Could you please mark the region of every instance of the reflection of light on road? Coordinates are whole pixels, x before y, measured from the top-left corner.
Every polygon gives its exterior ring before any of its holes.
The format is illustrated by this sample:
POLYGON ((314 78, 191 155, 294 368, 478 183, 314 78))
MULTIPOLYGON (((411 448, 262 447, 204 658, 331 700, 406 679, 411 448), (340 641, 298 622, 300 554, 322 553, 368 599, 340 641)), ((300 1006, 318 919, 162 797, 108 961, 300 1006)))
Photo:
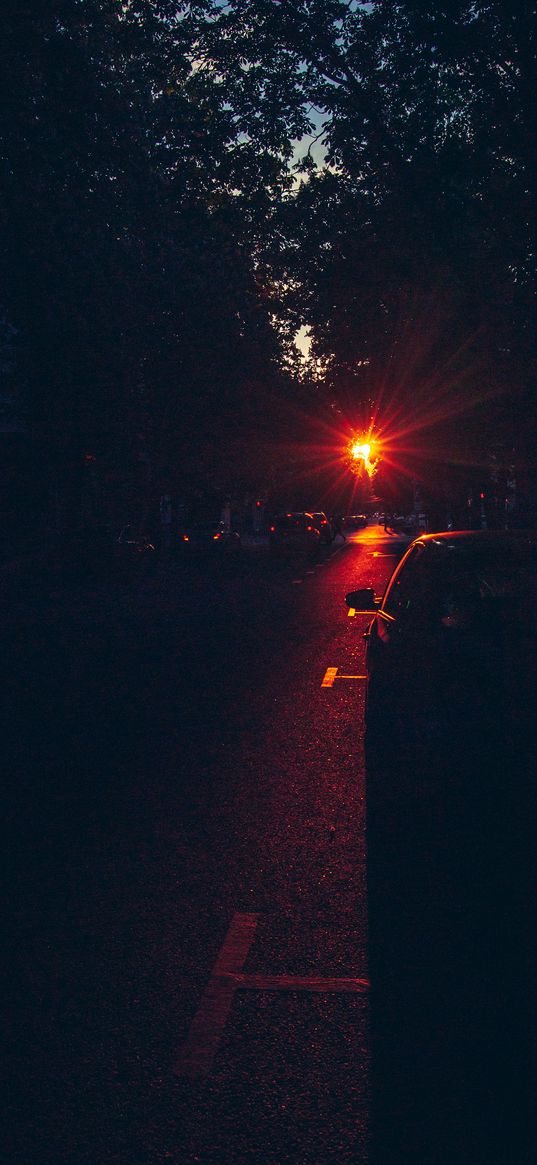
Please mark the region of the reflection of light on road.
POLYGON ((382 526, 376 524, 359 531, 358 534, 361 542, 380 544, 393 540, 391 535, 386 535, 382 526))

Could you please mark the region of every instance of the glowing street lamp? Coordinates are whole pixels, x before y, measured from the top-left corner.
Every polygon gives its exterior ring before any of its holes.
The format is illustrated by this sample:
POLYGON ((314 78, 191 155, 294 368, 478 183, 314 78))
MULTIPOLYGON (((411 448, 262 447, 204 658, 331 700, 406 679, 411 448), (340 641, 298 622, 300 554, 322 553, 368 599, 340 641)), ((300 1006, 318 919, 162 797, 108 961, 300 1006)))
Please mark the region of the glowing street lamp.
POLYGON ((377 454, 376 459, 372 460, 371 456, 375 449, 374 442, 369 438, 365 439, 360 439, 353 441, 350 447, 350 455, 352 460, 357 463, 356 467, 358 471, 361 463, 369 477, 373 476, 377 468, 380 459, 377 454))

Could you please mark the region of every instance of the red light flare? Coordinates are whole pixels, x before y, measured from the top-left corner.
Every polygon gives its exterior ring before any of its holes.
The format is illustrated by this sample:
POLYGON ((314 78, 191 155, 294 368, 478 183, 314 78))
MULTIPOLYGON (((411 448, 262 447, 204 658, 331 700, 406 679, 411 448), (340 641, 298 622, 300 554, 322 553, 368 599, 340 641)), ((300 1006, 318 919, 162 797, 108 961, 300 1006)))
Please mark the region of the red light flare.
POLYGON ((360 429, 350 411, 329 417, 314 416, 296 407, 287 409, 297 435, 296 440, 279 440, 277 449, 283 460, 292 460, 295 467, 294 483, 305 494, 310 485, 316 495, 321 481, 323 490, 323 508, 338 510, 342 504, 354 506, 353 500, 368 481, 375 490, 375 471, 380 468, 383 476, 405 478, 409 483, 423 480, 424 462, 444 465, 447 461, 462 468, 482 465, 482 456, 478 450, 474 432, 481 407, 497 394, 493 388, 483 388, 483 380, 473 376, 466 377, 446 363, 427 379, 420 375, 420 361, 418 355, 409 363, 399 381, 394 382, 394 370, 375 386, 375 400, 365 424, 360 429), (370 444, 369 452, 355 458, 351 453, 352 445, 366 446, 370 444), (409 383, 414 373, 419 386, 414 394, 409 383), (466 414, 470 425, 460 424, 466 414))
POLYGON ((376 471, 380 458, 377 444, 369 435, 367 438, 356 440, 352 443, 350 450, 350 456, 357 465, 362 465, 369 478, 372 478, 376 471), (370 459, 373 454, 374 460, 370 459), (375 459, 375 453, 377 454, 375 459))

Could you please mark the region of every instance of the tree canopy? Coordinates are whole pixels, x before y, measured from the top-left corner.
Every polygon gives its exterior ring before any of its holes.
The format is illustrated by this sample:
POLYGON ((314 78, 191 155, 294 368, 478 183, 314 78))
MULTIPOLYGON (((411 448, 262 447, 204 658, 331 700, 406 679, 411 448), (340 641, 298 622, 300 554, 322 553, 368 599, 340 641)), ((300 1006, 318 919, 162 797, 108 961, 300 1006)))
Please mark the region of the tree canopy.
POLYGON ((196 4, 161 0, 8 0, 0 54, 5 95, 1 116, 3 306, 8 326, 17 332, 16 378, 28 417, 62 480, 79 472, 86 451, 101 459, 111 477, 136 479, 140 501, 162 489, 275 487, 317 464, 320 483, 348 433, 373 421, 400 472, 431 480, 451 463, 455 480, 481 472, 493 447, 531 467, 536 433, 536 218, 536 5, 526 2, 391 3, 386 0, 201 0, 196 4), (299 361, 294 336, 306 326, 312 339, 309 363, 299 361))
MULTIPOLYGON (((276 275, 290 319, 310 328, 325 382, 346 415, 360 420, 372 400, 380 423, 394 436, 400 424, 412 433, 411 447, 453 443, 463 414, 477 459, 492 439, 525 445, 524 431, 535 378, 535 127, 536 25, 534 4, 475 3, 439 4, 263 3, 247 4, 230 3, 206 39, 211 62, 224 76, 233 44, 244 72, 274 73, 278 60, 280 77, 289 79, 285 99, 316 110, 325 145, 325 164, 317 170, 306 152, 302 166, 304 182, 279 204, 281 234, 272 253, 276 275)), ((237 87, 237 56, 229 83, 237 87)))

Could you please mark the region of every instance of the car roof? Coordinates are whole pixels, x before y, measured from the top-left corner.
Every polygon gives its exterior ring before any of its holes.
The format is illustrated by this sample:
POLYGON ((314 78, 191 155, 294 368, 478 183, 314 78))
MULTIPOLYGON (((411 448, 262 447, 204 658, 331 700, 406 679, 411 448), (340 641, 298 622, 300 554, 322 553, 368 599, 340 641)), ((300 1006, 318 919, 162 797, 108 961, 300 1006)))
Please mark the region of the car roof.
POLYGON ((411 540, 407 549, 411 546, 422 545, 427 547, 429 553, 439 552, 441 556, 448 549, 469 553, 496 549, 513 550, 537 546, 537 530, 442 530, 435 534, 423 534, 411 540))
POLYGON ((537 540, 537 530, 463 530, 461 531, 444 531, 435 533, 423 534, 412 541, 411 546, 416 543, 443 546, 449 545, 468 546, 491 543, 512 542, 512 543, 533 541, 537 540))

